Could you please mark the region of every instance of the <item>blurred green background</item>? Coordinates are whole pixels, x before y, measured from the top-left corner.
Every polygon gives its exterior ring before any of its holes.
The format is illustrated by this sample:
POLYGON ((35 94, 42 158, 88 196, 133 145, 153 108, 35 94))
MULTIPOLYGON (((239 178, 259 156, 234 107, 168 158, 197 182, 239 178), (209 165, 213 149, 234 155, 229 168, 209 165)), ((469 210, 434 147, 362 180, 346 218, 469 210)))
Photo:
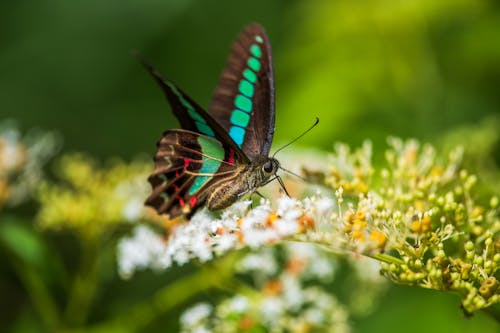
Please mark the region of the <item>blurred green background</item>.
MULTIPOLYGON (((112 156, 133 157, 139 154, 152 154, 160 132, 178 126, 158 87, 131 55, 129 50, 138 49, 163 74, 174 81, 203 106, 207 106, 232 42, 243 26, 256 20, 265 27, 272 42, 275 65, 277 108, 275 147, 302 132, 318 115, 321 124, 301 141, 301 145, 329 149, 336 140, 357 144, 366 138, 372 139, 376 146, 382 146, 388 135, 417 138, 436 143, 461 130, 489 125, 492 133, 498 132, 498 116, 500 109, 500 2, 492 0, 346 1, 264 1, 198 0, 46 1, 0 1, 0 119, 14 118, 24 130, 35 127, 61 132, 65 151, 83 151, 103 159, 112 156)), ((360 332, 399 332, 403 326, 406 332, 495 332, 498 328, 492 319, 480 314, 468 320, 462 319, 457 297, 403 287, 392 287, 372 316, 354 321, 353 326, 360 332)), ((28 304, 22 289, 7 270, 0 280, 11 297, 0 297, 0 312, 15 316, 28 304)), ((132 282, 117 282, 116 293, 122 288, 152 288, 151 280, 160 286, 181 271, 163 276, 143 274, 132 282)), ((489 159, 500 161, 498 140, 491 138, 493 142, 488 151, 489 159)), ((120 308, 119 304, 102 302, 113 309, 99 309, 95 319, 120 308)), ((176 324, 176 314, 171 314, 158 328, 176 324)), ((0 326, 12 327, 13 319, 1 314, 0 326)))

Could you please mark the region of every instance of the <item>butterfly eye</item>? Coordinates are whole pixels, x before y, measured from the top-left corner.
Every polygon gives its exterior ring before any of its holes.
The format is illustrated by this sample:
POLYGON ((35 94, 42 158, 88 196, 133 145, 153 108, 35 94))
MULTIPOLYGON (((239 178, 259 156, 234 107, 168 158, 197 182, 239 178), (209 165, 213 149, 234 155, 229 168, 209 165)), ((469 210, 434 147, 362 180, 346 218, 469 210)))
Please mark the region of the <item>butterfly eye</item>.
POLYGON ((267 161, 263 166, 263 168, 264 172, 269 173, 271 173, 273 170, 273 165, 271 161, 267 161))

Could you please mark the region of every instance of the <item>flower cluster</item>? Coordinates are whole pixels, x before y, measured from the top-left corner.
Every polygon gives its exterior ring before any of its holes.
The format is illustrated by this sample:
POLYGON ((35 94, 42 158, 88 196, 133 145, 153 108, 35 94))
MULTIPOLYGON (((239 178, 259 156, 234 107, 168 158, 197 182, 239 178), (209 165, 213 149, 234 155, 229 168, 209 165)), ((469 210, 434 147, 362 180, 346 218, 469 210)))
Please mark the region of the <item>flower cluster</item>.
MULTIPOLYGON (((426 145, 422 147, 414 140, 405 141, 390 138, 390 148, 386 153, 387 166, 375 174, 368 162, 371 154, 365 147, 349 155, 347 148, 339 149, 325 181, 333 186, 341 186, 337 192, 339 210, 332 220, 344 225, 345 245, 355 251, 376 258, 382 262, 382 274, 397 283, 413 285, 432 289, 458 292, 462 297, 462 305, 465 312, 470 313, 500 301, 500 291, 495 275, 500 263, 500 220, 497 197, 493 196, 486 207, 477 202, 474 187, 477 182, 477 177, 460 168, 462 153, 460 148, 453 150, 446 161, 439 161, 433 147, 426 145), (343 193, 343 185, 350 190, 343 193)), ((328 245, 333 243, 322 238, 321 242, 328 245)))
POLYGON ((333 258, 326 255, 325 252, 310 244, 290 243, 285 246, 269 248, 256 253, 250 253, 240 260, 237 269, 239 273, 250 275, 253 285, 242 288, 234 296, 224 299, 215 305, 207 303, 199 303, 184 312, 180 320, 182 332, 285 332, 310 332, 314 331, 331 332, 350 332, 348 321, 348 310, 333 296, 324 289, 317 286, 307 286, 312 281, 331 281, 335 274, 335 267, 332 263, 333 258), (279 256, 283 262, 278 261, 279 256))
POLYGON ((0 207, 7 205, 15 205, 21 203, 30 196, 41 179, 42 175, 42 168, 46 161, 57 151, 58 145, 58 141, 53 133, 33 131, 24 136, 22 136, 19 130, 10 122, 3 122, 0 126, 0 207))
POLYGON ((217 217, 206 210, 199 211, 189 222, 175 224, 170 230, 167 238, 143 227, 138 228, 133 237, 123 240, 120 246, 120 270, 123 276, 130 276, 135 270, 150 267, 163 270, 174 263, 183 264, 194 259, 204 262, 229 251, 246 247, 255 249, 284 240, 293 240, 321 245, 337 253, 353 253, 374 258, 381 262, 381 273, 394 282, 439 290, 458 292, 462 297, 462 306, 467 314, 500 302, 499 284, 495 276, 500 262, 500 220, 497 197, 491 197, 488 205, 481 205, 474 188, 478 178, 461 168, 462 149, 456 148, 444 159, 440 159, 432 145, 421 145, 415 140, 403 141, 391 137, 384 167, 376 168, 372 165, 371 144, 366 143, 359 149, 352 152, 346 145, 337 145, 335 153, 331 155, 329 170, 305 170, 304 175, 314 177, 315 181, 322 180, 327 191, 299 200, 283 197, 275 204, 265 200, 251 209, 249 200, 236 203, 217 217))
POLYGON ((75 230, 83 235, 98 235, 121 223, 128 222, 136 222, 147 219, 149 212, 143 205, 144 198, 147 194, 149 187, 145 181, 149 170, 147 163, 139 161, 127 164, 120 161, 114 161, 104 168, 99 167, 95 161, 83 155, 75 154, 64 156, 60 159, 57 172, 63 182, 59 184, 46 182, 41 184, 38 193, 38 199, 42 205, 38 215, 38 221, 40 226, 47 229, 65 229, 75 230))
POLYGON ((313 227, 312 220, 321 221, 324 215, 334 207, 333 201, 327 198, 317 198, 301 201, 284 197, 279 200, 277 209, 273 210, 269 201, 263 200, 260 205, 250 208, 251 201, 241 201, 234 204, 223 212, 220 217, 216 217, 205 209, 195 214, 188 223, 180 223, 171 229, 166 242, 161 235, 144 226, 139 226, 131 237, 123 240, 119 246, 119 270, 123 276, 129 276, 137 269, 148 267, 156 269, 164 269, 168 267, 174 262, 181 265, 193 259, 204 262, 229 251, 246 247, 254 249, 300 234, 313 227))

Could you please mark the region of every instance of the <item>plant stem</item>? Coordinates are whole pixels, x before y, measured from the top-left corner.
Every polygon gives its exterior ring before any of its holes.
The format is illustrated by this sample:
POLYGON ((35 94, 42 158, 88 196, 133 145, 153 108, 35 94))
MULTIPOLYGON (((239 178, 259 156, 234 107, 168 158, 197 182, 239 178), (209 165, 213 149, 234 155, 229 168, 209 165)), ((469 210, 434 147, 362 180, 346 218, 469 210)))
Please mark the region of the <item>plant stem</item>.
POLYGON ((27 292, 36 311, 39 315, 44 327, 47 332, 56 332, 60 322, 60 315, 56 304, 46 285, 37 272, 19 258, 13 255, 11 261, 16 272, 27 292))
POLYGON ((76 327, 84 325, 87 319, 98 285, 98 255, 100 248, 100 240, 96 237, 83 238, 82 236, 81 241, 82 246, 81 255, 82 255, 79 270, 75 277, 68 296, 68 302, 64 316, 65 327, 76 327))
POLYGON ((85 332, 99 333, 102 332, 131 332, 138 331, 146 327, 157 318, 163 314, 175 308, 201 292, 214 288, 222 288, 230 283, 233 273, 233 269, 236 256, 229 255, 213 263, 202 266, 199 270, 188 276, 183 277, 158 291, 151 298, 127 311, 110 320, 89 328, 85 332))

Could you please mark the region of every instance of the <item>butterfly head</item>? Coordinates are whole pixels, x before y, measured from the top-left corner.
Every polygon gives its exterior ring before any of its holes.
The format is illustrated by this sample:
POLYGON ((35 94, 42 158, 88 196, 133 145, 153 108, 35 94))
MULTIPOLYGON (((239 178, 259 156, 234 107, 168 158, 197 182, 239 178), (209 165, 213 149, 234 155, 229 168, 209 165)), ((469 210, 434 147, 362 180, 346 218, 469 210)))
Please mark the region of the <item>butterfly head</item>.
POLYGON ((280 165, 277 159, 270 157, 265 159, 260 166, 260 170, 262 177, 263 180, 266 181, 273 176, 275 176, 280 166, 280 165))

